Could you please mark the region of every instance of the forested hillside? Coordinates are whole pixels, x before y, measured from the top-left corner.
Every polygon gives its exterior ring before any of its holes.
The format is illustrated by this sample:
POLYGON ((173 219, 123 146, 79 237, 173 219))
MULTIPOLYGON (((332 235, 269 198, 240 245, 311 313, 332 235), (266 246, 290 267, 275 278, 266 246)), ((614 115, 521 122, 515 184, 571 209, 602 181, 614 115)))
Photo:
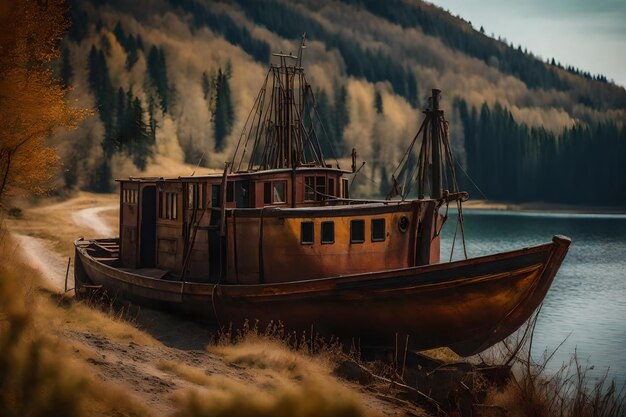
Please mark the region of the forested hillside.
MULTIPOLYGON (((416 131, 431 88, 441 88, 452 141, 460 165, 488 199, 514 202, 541 201, 566 204, 626 206, 626 178, 620 165, 626 156, 626 90, 598 74, 592 74, 546 57, 537 57, 522 47, 486 35, 483 30, 437 7, 419 0, 299 0, 238 0, 218 3, 205 0, 146 0, 128 3, 121 0, 72 1, 69 16, 73 26, 64 40, 58 70, 71 100, 97 110, 76 131, 55 135, 65 163, 63 186, 110 192, 114 177, 138 175, 148 167, 189 164, 220 169, 232 152, 274 52, 296 52, 304 31, 308 40, 303 60, 325 131, 323 149, 328 160, 345 158, 354 147, 366 164, 353 185, 361 195, 387 195, 390 175, 416 131)), ((460 172, 461 182, 474 197, 482 197, 466 175, 460 172)))

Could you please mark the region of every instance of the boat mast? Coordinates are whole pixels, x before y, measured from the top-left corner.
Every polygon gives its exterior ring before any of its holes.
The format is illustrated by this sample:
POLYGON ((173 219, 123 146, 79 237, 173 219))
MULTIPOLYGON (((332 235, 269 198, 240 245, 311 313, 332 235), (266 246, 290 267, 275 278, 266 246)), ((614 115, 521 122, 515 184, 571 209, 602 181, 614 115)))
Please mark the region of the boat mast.
POLYGON ((424 199, 429 192, 429 199, 450 201, 459 199, 465 201, 467 197, 467 193, 459 191, 455 170, 455 162, 448 134, 448 127, 444 115, 444 111, 440 108, 441 90, 432 88, 432 95, 429 99, 429 105, 424 111, 425 117, 421 125, 392 175, 392 188, 388 195, 387 200, 399 195, 403 200, 408 197, 415 183, 418 187, 418 199, 424 199), (416 145, 420 141, 419 150, 415 156, 416 145))
POLYGON ((233 155, 231 172, 241 172, 242 166, 246 166, 248 171, 279 169, 290 168, 294 169, 300 166, 326 166, 316 127, 322 124, 315 108, 315 100, 306 79, 302 64, 303 51, 306 47, 304 35, 297 56, 290 53, 272 53, 280 62, 271 65, 263 85, 247 119, 233 155), (251 152, 247 152, 251 144, 251 152))
POLYGON ((432 153, 432 166, 431 199, 440 199, 442 195, 442 168, 440 140, 440 125, 443 114, 439 107, 439 101, 441 90, 437 89, 432 89, 431 129, 432 153))

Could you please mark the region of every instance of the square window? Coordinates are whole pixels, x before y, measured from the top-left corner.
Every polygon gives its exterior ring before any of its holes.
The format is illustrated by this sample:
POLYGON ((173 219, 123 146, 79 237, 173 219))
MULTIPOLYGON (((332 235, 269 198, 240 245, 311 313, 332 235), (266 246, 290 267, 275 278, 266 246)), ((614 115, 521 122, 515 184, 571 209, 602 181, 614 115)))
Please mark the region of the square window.
POLYGON ((285 190, 286 186, 284 181, 280 181, 282 182, 274 182, 273 185, 273 195, 272 202, 275 203, 285 203, 286 201, 285 194, 285 190))
POLYGON ((308 176, 304 178, 305 182, 304 183, 304 200, 307 201, 314 201, 315 199, 315 177, 309 176, 308 176))
POLYGON ((334 222, 331 221, 321 222, 321 243, 324 244, 330 244, 334 243, 335 239, 334 238, 334 222))
POLYGON ((350 224, 351 239, 351 243, 364 243, 365 232, 364 228, 365 220, 352 220, 350 224))
POLYGON ((302 222, 301 225, 301 244, 312 245, 314 242, 314 223, 312 222, 302 222))
POLYGON ((328 181, 328 187, 327 194, 330 196, 335 196, 335 182, 334 178, 329 178, 328 181))
POLYGON ((270 182, 266 182, 262 185, 264 186, 264 204, 271 204, 272 200, 271 184, 270 182))
POLYGON ((371 226, 371 238, 372 242, 380 242, 385 241, 386 234, 385 225, 385 219, 372 219, 371 226))

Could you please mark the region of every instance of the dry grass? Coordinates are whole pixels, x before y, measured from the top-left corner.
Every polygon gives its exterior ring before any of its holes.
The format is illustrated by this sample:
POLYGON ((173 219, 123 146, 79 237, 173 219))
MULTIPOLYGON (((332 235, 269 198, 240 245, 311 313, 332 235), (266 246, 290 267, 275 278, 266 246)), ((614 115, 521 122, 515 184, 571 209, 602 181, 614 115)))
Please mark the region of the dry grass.
POLYGON ((180 393, 175 397, 180 407, 176 415, 182 417, 211 416, 293 416, 297 417, 320 416, 360 416, 374 414, 367 411, 359 397, 331 375, 332 367, 331 347, 320 340, 313 342, 305 338, 296 343, 299 339, 282 334, 282 325, 270 326, 262 334, 255 328, 246 327, 233 338, 223 334, 218 344, 209 348, 209 352, 220 357, 234 368, 248 371, 246 379, 230 378, 224 375, 209 375, 192 368, 173 363, 164 363, 162 367, 201 387, 180 393), (310 348, 316 349, 314 358, 303 351, 310 348))
MULTIPOLYGON (((88 416, 96 412, 104 415, 149 416, 148 410, 120 389, 93 378, 86 364, 80 360, 82 353, 80 349, 64 342, 50 329, 58 329, 59 322, 66 320, 71 325, 71 318, 84 313, 88 318, 89 312, 84 307, 55 305, 46 292, 41 292, 37 285, 38 273, 13 256, 12 244, 4 229, 0 229, 0 406, 3 416, 11 417, 44 416, 60 415, 69 416, 88 416)), ((101 325, 107 319, 98 319, 101 325)))
POLYGON ((509 339, 502 344, 502 350, 498 361, 513 365, 514 376, 505 388, 501 390, 492 389, 489 396, 490 403, 504 408, 509 411, 511 417, 623 417, 626 413, 626 385, 619 387, 612 381, 607 381, 607 375, 593 382, 587 373, 591 368, 590 363, 581 363, 575 352, 568 363, 563 364, 557 372, 549 372, 548 366, 558 348, 551 352, 546 351, 538 361, 532 357, 532 338, 537 317, 536 315, 529 323, 525 331, 514 340, 509 339))
POLYGON ((246 417, 250 416, 267 417, 315 417, 320 416, 335 417, 355 417, 365 415, 365 410, 358 402, 340 393, 333 393, 331 388, 307 382, 289 387, 283 386, 270 392, 263 392, 249 386, 222 381, 226 385, 221 385, 210 391, 202 390, 190 390, 179 396, 180 410, 175 414, 180 417, 197 417, 201 416, 224 417, 246 417))

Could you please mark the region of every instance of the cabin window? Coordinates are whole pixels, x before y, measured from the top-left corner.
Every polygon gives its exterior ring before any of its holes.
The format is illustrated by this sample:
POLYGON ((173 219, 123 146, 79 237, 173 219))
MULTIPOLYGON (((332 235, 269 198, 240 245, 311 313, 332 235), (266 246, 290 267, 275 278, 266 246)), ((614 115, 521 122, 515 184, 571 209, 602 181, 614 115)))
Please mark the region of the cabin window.
POLYGON ((263 192, 264 198, 264 204, 271 204, 272 200, 272 189, 271 182, 265 182, 264 185, 264 194, 263 192))
POLYGON ((197 185, 196 190, 196 207, 199 209, 203 209, 205 206, 205 191, 204 193, 205 188, 204 184, 195 184, 197 185))
POLYGON ((350 198, 349 187, 349 183, 348 179, 342 179, 342 195, 344 199, 348 199, 350 198))
POLYGON ((264 182, 264 205, 273 204, 281 204, 286 202, 286 181, 277 181, 273 182, 264 182))
POLYGON ((326 198, 326 178, 323 176, 317 176, 316 179, 316 189, 315 187, 316 194, 315 199, 319 201, 320 200, 322 200, 326 198))
POLYGON ((335 196, 335 182, 334 178, 329 178, 328 181, 328 187, 327 194, 330 196, 335 196))
POLYGON ((212 186, 211 184, 211 203, 212 207, 220 207, 221 205, 221 185, 217 184, 213 184, 212 186))
POLYGON ((305 180, 304 187, 304 194, 305 198, 303 199, 306 201, 314 201, 315 199, 315 177, 311 176, 307 176, 303 179, 305 180))
POLYGON ((334 235, 334 222, 332 221, 321 222, 321 243, 324 244, 333 244, 335 240, 334 235))
POLYGON ((386 234, 385 225, 385 219, 372 219, 371 226, 371 238, 372 242, 380 242, 385 241, 386 234))
POLYGON ((178 194, 174 193, 170 193, 171 199, 171 219, 173 220, 177 219, 177 200, 178 194))
POLYGON ((235 181, 235 200, 237 208, 244 208, 250 206, 250 181, 235 181))
POLYGON ((172 198, 171 193, 165 193, 165 219, 171 219, 172 217, 172 206, 171 201, 172 203, 172 198))
POLYGON ((159 218, 167 220, 176 220, 178 216, 177 207, 178 193, 160 192, 159 195, 160 202, 159 209, 159 218))
POLYGON ((193 209, 195 208, 200 209, 204 208, 204 201, 203 184, 193 183, 188 183, 188 208, 193 209))
POLYGON ((136 204, 137 202, 137 190, 125 189, 124 188, 122 195, 122 201, 123 203, 132 204, 136 204))
POLYGON ((281 181, 277 182, 273 182, 273 187, 272 202, 275 203, 285 203, 286 201, 285 195, 286 183, 285 181, 281 181))
POLYGON ((193 209, 194 207, 194 196, 195 192, 194 188, 198 187, 197 186, 197 184, 188 183, 188 207, 189 209, 193 209))
POLYGON ((312 245, 314 242, 314 223, 312 222, 302 222, 301 225, 301 244, 306 245, 312 245))
POLYGON ((351 243, 363 243, 365 239, 365 232, 364 228, 365 222, 364 220, 352 220, 350 226, 351 239, 351 243))
POLYGON ((229 182, 231 183, 227 183, 226 198, 226 202, 234 202, 234 182, 229 182))

